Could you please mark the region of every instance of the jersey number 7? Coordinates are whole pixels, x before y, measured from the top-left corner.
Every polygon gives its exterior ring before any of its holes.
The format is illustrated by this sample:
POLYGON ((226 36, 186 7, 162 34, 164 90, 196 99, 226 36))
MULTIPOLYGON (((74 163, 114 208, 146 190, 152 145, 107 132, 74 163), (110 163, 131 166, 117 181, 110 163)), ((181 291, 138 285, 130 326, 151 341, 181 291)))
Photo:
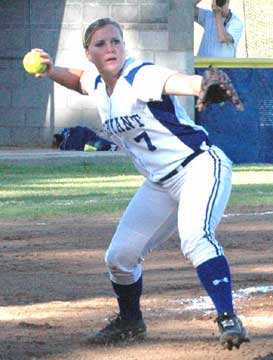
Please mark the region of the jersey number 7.
POLYGON ((149 136, 147 133, 148 132, 143 131, 145 132, 143 132, 133 139, 138 143, 142 140, 144 140, 147 145, 149 151, 154 151, 158 148, 157 147, 153 145, 149 136))

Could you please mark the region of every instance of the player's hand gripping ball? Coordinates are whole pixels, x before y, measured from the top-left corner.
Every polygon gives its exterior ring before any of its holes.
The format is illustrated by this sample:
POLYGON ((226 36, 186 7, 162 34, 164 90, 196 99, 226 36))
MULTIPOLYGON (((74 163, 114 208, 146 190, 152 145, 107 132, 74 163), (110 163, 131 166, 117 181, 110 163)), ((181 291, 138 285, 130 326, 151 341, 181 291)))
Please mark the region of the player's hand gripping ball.
POLYGON ((196 107, 198 111, 202 111, 206 109, 209 104, 216 103, 222 103, 226 101, 230 102, 231 104, 235 106, 237 110, 242 111, 244 110, 243 104, 238 94, 229 77, 225 72, 214 67, 210 66, 204 73, 201 85, 201 90, 197 102, 196 107))
POLYGON ((32 50, 25 55, 23 59, 23 64, 24 68, 28 73, 33 74, 42 73, 46 70, 47 66, 46 64, 42 64, 41 62, 41 58, 39 52, 37 51, 32 50))

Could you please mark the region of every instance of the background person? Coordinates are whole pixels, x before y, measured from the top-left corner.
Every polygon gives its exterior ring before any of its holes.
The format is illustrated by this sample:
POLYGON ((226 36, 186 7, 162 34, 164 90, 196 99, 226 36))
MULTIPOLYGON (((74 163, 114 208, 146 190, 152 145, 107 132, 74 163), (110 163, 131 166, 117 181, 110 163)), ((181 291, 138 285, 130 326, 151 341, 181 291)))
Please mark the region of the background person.
POLYGON ((194 18, 197 23, 202 26, 204 30, 197 56, 204 57, 223 57, 232 58, 236 57, 236 53, 239 41, 243 33, 243 23, 236 15, 232 13, 229 7, 230 1, 226 0, 225 6, 217 6, 216 1, 218 0, 213 0, 211 6, 212 10, 201 8, 196 5, 202 1, 200 0, 194 0, 194 18))

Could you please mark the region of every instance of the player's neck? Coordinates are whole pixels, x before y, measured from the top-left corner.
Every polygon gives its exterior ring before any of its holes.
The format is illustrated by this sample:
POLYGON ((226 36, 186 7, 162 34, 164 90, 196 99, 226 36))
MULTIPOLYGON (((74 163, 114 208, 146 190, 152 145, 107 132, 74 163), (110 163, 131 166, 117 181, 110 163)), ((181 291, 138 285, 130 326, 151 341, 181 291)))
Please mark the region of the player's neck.
POLYGON ((113 87, 108 86, 107 84, 106 87, 106 91, 109 97, 113 94, 114 89, 114 85, 113 87))
POLYGON ((114 90, 116 83, 118 79, 111 79, 111 81, 105 81, 106 91, 109 97, 110 96, 111 96, 114 90))
POLYGON ((119 73, 115 75, 111 74, 103 74, 102 76, 106 86, 106 89, 108 96, 111 96, 113 92, 120 75, 120 71, 119 73))

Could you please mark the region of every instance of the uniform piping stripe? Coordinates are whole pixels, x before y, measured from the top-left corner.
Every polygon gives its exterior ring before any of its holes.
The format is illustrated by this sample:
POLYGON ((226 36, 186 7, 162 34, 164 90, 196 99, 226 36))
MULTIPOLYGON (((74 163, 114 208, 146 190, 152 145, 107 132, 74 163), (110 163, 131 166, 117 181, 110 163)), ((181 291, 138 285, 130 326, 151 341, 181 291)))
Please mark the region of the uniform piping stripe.
POLYGON ((143 66, 151 65, 155 65, 154 64, 149 62, 145 62, 143 63, 137 67, 134 68, 125 76, 124 77, 129 83, 131 86, 137 73, 143 66))
POLYGON ((202 142, 208 142, 208 138, 204 131, 195 129, 190 125, 186 125, 181 123, 178 118, 176 113, 174 104, 171 97, 167 95, 162 95, 162 101, 152 101, 147 103, 149 109, 155 118, 166 128, 181 141, 189 147, 195 151, 199 149, 202 142))
POLYGON ((97 88, 99 83, 102 82, 101 75, 98 75, 95 80, 95 84, 94 89, 95 91, 97 88))
POLYGON ((214 246, 217 255, 222 255, 222 249, 211 233, 210 225, 211 221, 212 214, 215 202, 217 198, 220 184, 221 169, 220 164, 221 160, 213 150, 209 150, 208 152, 211 157, 213 158, 214 162, 214 176, 215 180, 209 200, 207 205, 205 221, 204 228, 205 234, 205 238, 214 246))

